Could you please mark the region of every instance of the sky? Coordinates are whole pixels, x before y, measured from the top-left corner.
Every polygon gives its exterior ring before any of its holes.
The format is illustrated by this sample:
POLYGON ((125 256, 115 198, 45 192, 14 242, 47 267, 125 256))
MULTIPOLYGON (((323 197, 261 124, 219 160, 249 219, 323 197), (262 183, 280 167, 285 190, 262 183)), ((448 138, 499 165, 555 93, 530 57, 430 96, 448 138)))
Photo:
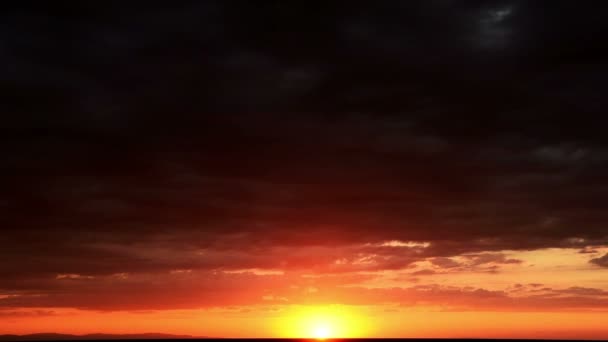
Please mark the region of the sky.
POLYGON ((480 337, 608 339, 608 145, 605 86, 608 79, 608 1, 262 1, 212 1, 89 1, 70 4, 21 2, 2 4, 0 26, 0 88, 3 92, 0 185, 0 334, 154 332, 224 337, 480 337))

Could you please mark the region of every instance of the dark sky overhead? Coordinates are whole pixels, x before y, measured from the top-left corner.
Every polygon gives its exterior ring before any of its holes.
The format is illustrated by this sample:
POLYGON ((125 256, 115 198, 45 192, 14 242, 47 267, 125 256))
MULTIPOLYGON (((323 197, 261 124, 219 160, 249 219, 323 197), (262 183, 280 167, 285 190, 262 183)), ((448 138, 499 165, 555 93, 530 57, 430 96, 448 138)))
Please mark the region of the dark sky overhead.
POLYGON ((12 317, 20 310, 158 310, 314 303, 419 305, 419 301, 469 310, 607 310, 608 304, 608 126, 606 86, 608 79, 608 2, 602 1, 153 1, 19 2, 1 5, 0 88, 3 94, 0 176, 0 314, 12 317), (512 281, 503 287, 475 280, 475 274, 503 275, 512 281), (520 285, 517 273, 544 266, 536 281, 520 285), (556 267, 568 267, 568 259, 579 273, 544 279, 556 267), (376 280, 384 286, 367 286, 376 280))

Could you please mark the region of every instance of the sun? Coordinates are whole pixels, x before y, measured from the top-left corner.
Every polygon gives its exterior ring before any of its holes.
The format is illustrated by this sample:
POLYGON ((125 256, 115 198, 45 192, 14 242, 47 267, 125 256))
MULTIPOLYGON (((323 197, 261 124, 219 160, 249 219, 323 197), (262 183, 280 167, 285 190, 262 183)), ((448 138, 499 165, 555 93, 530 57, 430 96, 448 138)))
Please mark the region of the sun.
POLYGON ((357 314, 358 309, 350 307, 337 305, 330 305, 326 306, 295 306, 288 309, 282 313, 282 318, 276 321, 276 328, 278 337, 297 338, 324 340, 347 338, 361 338, 369 335, 369 328, 367 323, 361 314, 357 314))
POLYGON ((328 338, 332 337, 332 331, 331 327, 327 324, 321 322, 312 327, 311 336, 316 339, 320 340, 324 340, 328 338))

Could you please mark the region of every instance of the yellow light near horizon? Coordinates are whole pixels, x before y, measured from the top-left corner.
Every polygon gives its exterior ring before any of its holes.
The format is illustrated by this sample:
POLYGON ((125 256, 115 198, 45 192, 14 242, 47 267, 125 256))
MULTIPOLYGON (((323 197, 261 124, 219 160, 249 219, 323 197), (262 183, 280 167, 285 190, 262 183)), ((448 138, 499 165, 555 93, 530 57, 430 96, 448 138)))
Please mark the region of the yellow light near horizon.
POLYGON ((321 340, 336 338, 347 338, 366 337, 367 333, 363 319, 359 318, 347 308, 340 306, 316 306, 312 307, 303 307, 293 308, 287 312, 277 328, 278 335, 282 337, 297 338, 305 338, 321 340))
POLYGON ((322 340, 332 337, 332 333, 330 328, 328 325, 324 324, 320 324, 313 328, 312 336, 317 339, 322 340))

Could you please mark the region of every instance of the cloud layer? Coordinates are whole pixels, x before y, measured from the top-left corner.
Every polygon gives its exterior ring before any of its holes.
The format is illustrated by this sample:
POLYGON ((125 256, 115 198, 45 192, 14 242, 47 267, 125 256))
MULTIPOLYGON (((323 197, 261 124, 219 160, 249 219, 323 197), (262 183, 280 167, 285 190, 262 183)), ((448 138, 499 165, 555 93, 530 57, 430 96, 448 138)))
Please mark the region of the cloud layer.
MULTIPOLYGON (((245 2, 208 1, 144 7, 113 2, 73 5, 74 17, 58 8, 13 6, 3 13, 4 34, 0 37, 1 87, 9 96, 4 105, 0 207, 3 222, 0 252, 0 306, 67 306, 97 308, 141 307, 150 297, 158 298, 155 307, 257 303, 264 296, 292 298, 288 293, 264 293, 267 283, 297 281, 288 276, 223 272, 248 269, 334 274, 406 270, 418 262, 429 262, 440 269, 416 270, 418 277, 448 270, 486 272, 522 263, 500 252, 552 248, 593 248, 607 244, 608 158, 604 89, 606 51, 600 38, 606 34, 605 4, 593 8, 568 2, 532 3, 521 1, 392 3, 336 2, 316 9, 304 2, 253 4, 245 2), (194 294, 193 282, 209 289, 194 294), (237 294, 245 282, 252 292, 237 294)), ((409 302, 414 297, 440 303, 482 305, 481 298, 496 306, 605 306, 605 293, 574 293, 549 300, 555 290, 519 302, 509 294, 488 292, 481 286, 473 290, 406 287, 395 291, 364 289, 362 297, 409 302)), ((597 272, 605 272, 606 256, 592 255, 588 260, 597 272)))

